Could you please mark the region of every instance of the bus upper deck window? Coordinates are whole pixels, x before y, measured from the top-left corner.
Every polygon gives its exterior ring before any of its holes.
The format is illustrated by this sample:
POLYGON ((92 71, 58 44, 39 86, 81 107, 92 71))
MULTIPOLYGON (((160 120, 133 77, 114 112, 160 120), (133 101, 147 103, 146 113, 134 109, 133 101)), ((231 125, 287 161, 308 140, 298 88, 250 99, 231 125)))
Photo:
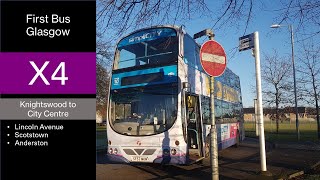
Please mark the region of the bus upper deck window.
POLYGON ((133 34, 122 39, 118 44, 117 48, 118 56, 115 57, 115 61, 114 69, 122 69, 132 67, 144 66, 153 65, 162 65, 177 62, 178 56, 178 51, 179 43, 178 38, 174 29, 170 28, 160 28, 156 29, 147 29, 133 34))

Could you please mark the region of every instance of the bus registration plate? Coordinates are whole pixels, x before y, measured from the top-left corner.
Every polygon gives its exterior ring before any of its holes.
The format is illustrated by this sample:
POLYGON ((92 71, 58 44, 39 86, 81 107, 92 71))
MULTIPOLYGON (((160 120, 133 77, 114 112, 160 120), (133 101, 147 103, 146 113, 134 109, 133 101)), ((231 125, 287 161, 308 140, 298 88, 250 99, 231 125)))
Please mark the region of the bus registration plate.
POLYGON ((134 156, 130 159, 132 159, 132 161, 137 162, 144 162, 148 161, 148 157, 134 156))

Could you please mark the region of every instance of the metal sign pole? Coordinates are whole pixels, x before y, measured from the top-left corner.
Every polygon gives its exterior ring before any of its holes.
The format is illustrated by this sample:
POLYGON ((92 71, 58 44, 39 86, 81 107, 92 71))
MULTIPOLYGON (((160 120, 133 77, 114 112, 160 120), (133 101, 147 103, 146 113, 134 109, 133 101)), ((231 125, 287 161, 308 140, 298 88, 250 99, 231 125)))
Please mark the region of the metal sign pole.
POLYGON ((266 172, 267 171, 266 162, 265 141, 264 128, 263 113, 262 98, 261 79, 260 60, 259 40, 259 36, 258 32, 254 32, 254 54, 256 61, 255 65, 256 67, 256 78, 257 98, 257 113, 259 129, 260 150, 261 168, 262 173, 266 172))
POLYGON ((220 44, 213 40, 214 34, 211 29, 207 29, 194 35, 194 38, 197 38, 206 35, 209 37, 209 41, 205 42, 201 47, 200 52, 200 61, 204 71, 210 76, 210 108, 211 118, 210 141, 210 161, 212 177, 212 180, 219 180, 218 157, 218 153, 217 132, 217 128, 215 123, 214 98, 214 77, 221 76, 226 68, 226 54, 223 48, 220 44))
POLYGON ((257 113, 258 115, 257 110, 258 112, 257 105, 257 99, 254 99, 254 106, 255 116, 254 114, 255 118, 255 124, 256 136, 259 136, 259 128, 257 118, 257 113))
POLYGON ((266 161, 265 141, 264 128, 263 114, 262 97, 261 80, 260 59, 259 39, 259 35, 257 31, 253 33, 245 36, 240 37, 239 40, 239 51, 243 51, 246 50, 254 48, 253 49, 253 55, 255 58, 256 77, 256 81, 257 101, 255 109, 257 109, 255 113, 257 118, 258 127, 258 131, 260 143, 260 148, 261 170, 261 174, 267 176, 272 176, 271 172, 267 172, 266 161))
POLYGON ((214 102, 214 77, 212 76, 210 76, 210 94, 211 104, 210 102, 211 108, 211 130, 210 128, 211 140, 210 146, 211 154, 211 158, 210 160, 211 164, 212 180, 217 180, 219 179, 218 160, 218 156, 217 137, 217 131, 215 121, 214 102))
MULTIPOLYGON (((211 154, 210 156, 210 160, 212 176, 212 180, 218 180, 219 178, 218 159, 217 134, 217 130, 215 122, 214 99, 214 77, 212 76, 210 76, 210 103, 211 121, 210 138, 211 136, 210 142, 211 140, 210 147, 211 154)), ((213 40, 213 36, 209 36, 209 40, 213 40)))

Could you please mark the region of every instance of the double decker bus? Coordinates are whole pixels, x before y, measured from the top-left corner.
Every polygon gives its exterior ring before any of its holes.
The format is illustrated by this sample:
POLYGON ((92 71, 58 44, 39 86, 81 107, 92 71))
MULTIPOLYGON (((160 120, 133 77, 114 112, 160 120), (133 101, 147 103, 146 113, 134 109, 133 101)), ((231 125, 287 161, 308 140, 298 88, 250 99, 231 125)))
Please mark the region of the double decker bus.
MULTIPOLYGON (((191 36, 187 34, 183 28, 176 26, 156 26, 136 31, 122 38, 117 44, 113 66, 109 92, 107 133, 108 141, 107 153, 109 160, 124 163, 136 162, 182 164, 188 164, 201 160, 209 155, 210 131, 210 78, 203 70, 200 64, 199 55, 200 47, 191 36)), ((242 101, 239 77, 227 68, 223 75, 215 79, 215 116, 217 127, 218 146, 219 150, 238 144, 244 137, 242 101)))

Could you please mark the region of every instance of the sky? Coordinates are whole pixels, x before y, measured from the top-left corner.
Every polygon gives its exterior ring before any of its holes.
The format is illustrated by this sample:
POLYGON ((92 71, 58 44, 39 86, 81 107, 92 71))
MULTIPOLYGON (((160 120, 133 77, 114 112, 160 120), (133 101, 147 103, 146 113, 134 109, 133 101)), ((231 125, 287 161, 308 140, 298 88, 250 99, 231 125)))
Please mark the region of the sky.
MULTIPOLYGON (((237 48, 236 52, 235 49, 239 44, 239 37, 256 32, 257 31, 259 33, 260 49, 260 60, 262 64, 264 54, 271 54, 275 48, 281 56, 291 56, 291 35, 287 24, 283 24, 283 27, 276 29, 270 28, 271 24, 276 24, 279 22, 275 22, 275 15, 273 11, 259 11, 258 9, 259 14, 255 14, 245 34, 244 33, 245 26, 243 24, 238 27, 226 27, 222 29, 213 29, 215 36, 215 40, 223 46, 227 56, 227 67, 240 77, 240 82, 241 84, 243 107, 253 107, 253 103, 256 96, 256 87, 255 64, 255 60, 252 55, 252 51, 248 50, 239 52, 237 48)), ((188 34, 192 35, 204 29, 213 27, 212 25, 201 18, 190 20, 185 22, 185 28, 188 34)), ((277 2, 271 2, 275 4, 264 4, 275 9, 276 10, 277 2)), ((296 43, 294 48, 296 55, 300 47, 300 44, 296 43)), ((196 42, 201 44, 207 39, 201 39, 196 42)), ((297 69, 297 58, 295 58, 296 64, 297 69)), ((297 25, 292 24, 294 28, 297 25)), ((296 37, 294 38, 298 39, 300 38, 296 37)))
MULTIPOLYGON (((217 29, 213 28, 215 35, 215 40, 223 46, 227 56, 227 67, 240 77, 240 82, 241 84, 243 107, 253 107, 253 102, 256 97, 256 93, 255 60, 250 50, 239 52, 237 48, 239 44, 239 37, 249 34, 254 33, 255 31, 259 32, 260 50, 261 63, 263 63, 265 53, 271 55, 274 49, 276 49, 281 58, 282 56, 291 57, 291 45, 290 32, 287 24, 283 23, 283 27, 276 29, 269 28, 273 24, 278 24, 275 20, 277 14, 274 10, 279 9, 279 1, 263 1, 263 4, 255 3, 253 11, 253 17, 245 33, 245 23, 243 23, 238 26, 234 25, 230 25, 217 29), (269 11, 261 9, 262 5, 269 11)), ((192 36, 196 33, 205 29, 213 27, 213 21, 208 20, 208 18, 198 17, 180 21, 175 24, 179 26, 184 25, 186 32, 192 36)), ((217 0, 215 1, 205 1, 208 3, 208 7, 214 7, 221 3, 221 0, 217 0)), ((295 43, 295 54, 296 56, 301 48, 301 43, 295 43)), ((201 38, 196 41, 201 44, 207 40, 206 38, 201 38)), ((297 24, 292 23, 295 32, 297 24)), ((295 40, 302 39, 295 34, 295 40)), ((298 59, 295 55, 296 67, 298 63, 297 60, 298 59)), ((310 27, 316 29, 318 27, 310 27)), ((303 105, 301 101, 299 105, 303 105)), ((318 39, 318 36, 314 37, 318 39)))

